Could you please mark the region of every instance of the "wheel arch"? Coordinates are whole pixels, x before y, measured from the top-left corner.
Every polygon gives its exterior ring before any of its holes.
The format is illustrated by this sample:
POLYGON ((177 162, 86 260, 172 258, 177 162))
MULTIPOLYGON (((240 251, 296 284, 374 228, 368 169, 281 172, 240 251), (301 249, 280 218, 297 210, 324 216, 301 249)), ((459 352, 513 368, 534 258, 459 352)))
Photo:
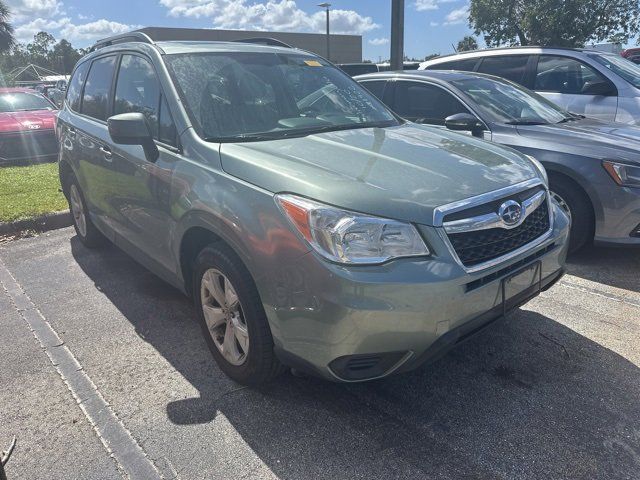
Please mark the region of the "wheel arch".
POLYGON ((204 212, 193 211, 189 213, 182 221, 179 228, 179 241, 176 246, 176 257, 184 291, 189 295, 193 293, 192 277, 194 262, 199 253, 203 248, 212 243, 222 243, 233 251, 255 280, 254 274, 251 270, 251 256, 240 240, 222 220, 204 212))

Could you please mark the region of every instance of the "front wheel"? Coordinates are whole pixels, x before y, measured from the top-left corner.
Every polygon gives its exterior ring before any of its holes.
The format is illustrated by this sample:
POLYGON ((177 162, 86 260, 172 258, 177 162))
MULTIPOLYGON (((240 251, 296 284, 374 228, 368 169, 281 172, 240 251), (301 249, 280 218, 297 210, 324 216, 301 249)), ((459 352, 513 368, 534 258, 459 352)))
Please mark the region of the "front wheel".
POLYGON ((576 186, 562 178, 552 178, 550 181, 550 192, 551 196, 568 215, 571 220, 571 225, 569 247, 569 253, 576 252, 592 239, 594 221, 589 198, 576 186))
POLYGON ((193 280, 194 300, 203 332, 212 355, 223 372, 239 383, 247 385, 256 385, 268 382, 283 371, 283 367, 275 356, 270 328, 257 290, 251 276, 235 253, 226 246, 214 243, 203 249, 196 259, 193 280))

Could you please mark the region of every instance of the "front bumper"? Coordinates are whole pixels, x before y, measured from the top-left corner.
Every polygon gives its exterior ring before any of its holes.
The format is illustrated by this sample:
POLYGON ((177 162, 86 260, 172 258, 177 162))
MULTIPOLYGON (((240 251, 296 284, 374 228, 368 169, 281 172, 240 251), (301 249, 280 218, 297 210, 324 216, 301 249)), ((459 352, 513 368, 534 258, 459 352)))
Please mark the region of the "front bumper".
POLYGON ((31 130, 19 132, 4 133, 0 134, 0 164, 9 164, 16 165, 56 161, 59 149, 57 138, 53 129, 46 129, 42 130, 31 130))
POLYGON ((602 205, 602 216, 596 219, 596 228, 594 242, 599 245, 619 245, 640 246, 640 225, 640 188, 621 187, 615 186, 615 189, 608 188, 600 197, 602 205))
MULTIPOLYGON (((270 281, 271 301, 265 304, 279 358, 286 364, 331 380, 344 381, 367 380, 414 368, 456 343, 502 315, 502 279, 518 269, 539 261, 545 286, 549 286, 562 275, 568 244, 569 220, 554 202, 553 210, 554 218, 552 235, 540 245, 496 266, 472 273, 466 272, 452 257, 445 245, 436 243, 439 236, 436 232, 427 240, 435 254, 429 259, 400 259, 381 266, 349 267, 327 263, 312 253, 306 254, 292 265, 282 266, 270 281), (345 369, 355 365, 361 376, 345 375, 345 369)), ((530 297, 525 293, 523 298, 526 302, 530 297)))

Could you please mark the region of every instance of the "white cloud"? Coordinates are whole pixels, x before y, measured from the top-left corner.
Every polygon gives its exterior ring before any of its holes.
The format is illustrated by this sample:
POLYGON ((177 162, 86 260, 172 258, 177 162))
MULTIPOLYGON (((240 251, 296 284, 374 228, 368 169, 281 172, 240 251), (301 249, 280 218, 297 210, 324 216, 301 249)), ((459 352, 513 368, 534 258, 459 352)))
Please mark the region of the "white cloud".
POLYGON ((63 27, 69 23, 71 19, 64 17, 57 20, 38 18, 29 22, 19 25, 15 27, 15 36, 18 42, 22 42, 27 43, 32 41, 35 34, 41 31, 45 31, 53 34, 54 31, 63 27))
POLYGON ((377 46, 385 45, 389 43, 389 39, 387 38, 376 38, 368 41, 368 43, 372 45, 377 46))
POLYGON ((430 24, 431 27, 434 27, 439 26, 439 22, 433 21, 431 21, 430 24))
POLYGON ((32 41, 35 34, 41 31, 45 31, 52 34, 58 40, 64 38, 73 43, 75 42, 86 43, 87 40, 95 40, 110 36, 115 34, 127 32, 142 27, 138 25, 128 25, 103 19, 83 24, 74 24, 69 17, 63 17, 56 19, 48 19, 38 18, 29 22, 16 26, 15 35, 19 42, 27 43, 32 41))
POLYGON ((61 36, 71 41, 78 40, 95 40, 114 35, 127 32, 142 27, 139 25, 130 25, 104 19, 100 19, 95 21, 83 24, 77 25, 68 22, 60 31, 61 36))
POLYGON ((439 4, 446 3, 452 3, 458 0, 416 0, 413 5, 417 11, 425 11, 436 10, 439 8, 439 4))
POLYGON ((12 21, 17 22, 33 19, 32 21, 37 21, 46 18, 51 18, 61 13, 62 9, 62 2, 58 0, 5 0, 5 3, 9 8, 12 15, 12 21))
MULTIPOLYGON (((294 31, 323 32, 325 28, 325 11, 319 10, 313 13, 309 13, 299 8, 294 0, 267 0, 266 2, 250 3, 246 0, 160 0, 161 4, 168 8, 169 15, 198 18, 210 18, 214 26, 219 28, 255 30, 259 29, 283 31, 294 31)), ((370 17, 361 15, 353 10, 332 9, 330 13, 331 31, 335 33, 343 33, 360 34, 380 27, 370 17)))
POLYGON ((449 25, 460 24, 464 23, 468 20, 469 14, 469 5, 464 6, 453 10, 445 17, 444 25, 449 25))

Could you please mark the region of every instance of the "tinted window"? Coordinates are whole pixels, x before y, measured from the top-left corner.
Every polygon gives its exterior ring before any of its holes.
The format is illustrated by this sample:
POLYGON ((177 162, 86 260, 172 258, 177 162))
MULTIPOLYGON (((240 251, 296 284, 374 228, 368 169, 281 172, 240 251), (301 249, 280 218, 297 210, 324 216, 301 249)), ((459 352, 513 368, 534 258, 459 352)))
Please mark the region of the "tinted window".
POLYGON ((115 64, 115 55, 94 60, 92 64, 85 84, 81 110, 83 114, 101 120, 106 120, 108 115, 109 95, 115 64))
POLYGON ((508 55, 506 56, 492 56, 483 58, 481 63, 477 71, 483 73, 502 77, 521 84, 524 78, 525 71, 529 56, 525 55, 508 55))
POLYGON ((66 95, 66 102, 70 108, 76 111, 80 111, 80 104, 82 88, 86 77, 90 62, 84 62, 77 67, 70 82, 66 95))
POLYGON ((177 145, 177 135, 176 128, 167 105, 164 95, 160 104, 159 123, 158 140, 170 145, 177 145))
POLYGON ((603 82, 609 83, 607 79, 590 67, 572 58, 556 56, 545 56, 539 56, 534 86, 534 90, 539 91, 563 93, 564 94, 582 94, 585 87, 589 87, 591 84, 603 82))
POLYGON ((382 100, 383 98, 386 82, 387 81, 380 80, 378 81, 369 81, 361 82, 361 86, 362 85, 379 99, 382 100))
POLYGON ((393 110, 401 116, 413 121, 439 125, 444 125, 445 118, 456 113, 469 113, 468 109, 457 100, 453 95, 442 88, 436 86, 423 83, 409 82, 400 81, 395 83, 395 97, 393 110))
POLYGON ((123 55, 118 75, 115 92, 114 114, 134 112, 145 114, 155 138, 158 134, 158 113, 160 98, 160 92, 158 80, 154 69, 151 63, 145 59, 135 55, 123 55))
POLYGON ((39 93, 21 92, 8 93, 0 94, 0 112, 15 112, 22 111, 45 110, 53 110, 56 108, 52 104, 39 93))
POLYGON ((466 59, 454 60, 433 65, 427 67, 426 69, 431 70, 448 70, 469 71, 473 71, 475 66, 478 61, 478 58, 468 58, 466 59))
POLYGON ((630 83, 637 88, 640 88, 640 68, 635 64, 633 58, 637 59, 639 57, 633 57, 629 59, 626 59, 618 55, 610 54, 590 54, 589 57, 618 75, 630 83))
POLYGON ((344 72, 351 76, 361 75, 369 73, 378 72, 378 67, 374 64, 344 64, 339 66, 344 72))
POLYGON ((274 139, 295 135, 303 136, 319 131, 394 125, 398 122, 379 100, 333 65, 318 57, 297 53, 214 52, 216 53, 168 55, 164 58, 172 71, 175 84, 181 92, 192 121, 197 127, 198 133, 209 141, 253 141, 274 139))

